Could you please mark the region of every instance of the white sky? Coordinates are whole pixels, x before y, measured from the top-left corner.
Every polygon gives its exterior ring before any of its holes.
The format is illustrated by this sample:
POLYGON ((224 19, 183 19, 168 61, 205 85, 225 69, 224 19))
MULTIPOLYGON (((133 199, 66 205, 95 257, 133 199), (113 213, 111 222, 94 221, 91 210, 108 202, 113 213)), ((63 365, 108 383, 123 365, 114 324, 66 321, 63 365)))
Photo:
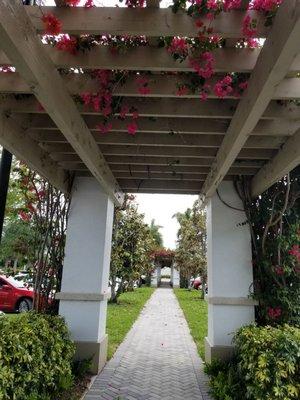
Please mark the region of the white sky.
POLYGON ((155 223, 162 226, 160 231, 163 236, 164 246, 168 248, 174 249, 176 245, 177 232, 179 227, 176 218, 171 217, 178 212, 184 212, 189 207, 191 207, 198 196, 194 195, 179 195, 157 194, 135 194, 139 212, 145 214, 145 222, 150 223, 152 219, 155 219, 155 223))

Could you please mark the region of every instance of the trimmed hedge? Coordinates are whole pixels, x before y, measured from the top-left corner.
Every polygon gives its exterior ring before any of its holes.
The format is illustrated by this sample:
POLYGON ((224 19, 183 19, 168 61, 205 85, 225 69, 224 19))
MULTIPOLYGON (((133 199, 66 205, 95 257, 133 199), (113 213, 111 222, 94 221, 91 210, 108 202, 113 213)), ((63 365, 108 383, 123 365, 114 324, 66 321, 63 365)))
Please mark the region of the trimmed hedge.
POLYGON ((240 329, 235 336, 236 352, 235 358, 228 363, 214 362, 206 367, 206 371, 212 377, 211 382, 212 393, 216 399, 223 400, 238 400, 245 398, 252 400, 291 400, 300 398, 300 329, 295 327, 285 325, 281 327, 264 327, 250 326, 240 329))
POLYGON ((48 400, 56 398, 57 394, 71 387, 73 380, 71 368, 75 348, 69 336, 68 330, 63 319, 57 316, 42 315, 32 312, 28 313, 22 314, 15 318, 11 318, 7 316, 0 317, 0 400, 48 400))

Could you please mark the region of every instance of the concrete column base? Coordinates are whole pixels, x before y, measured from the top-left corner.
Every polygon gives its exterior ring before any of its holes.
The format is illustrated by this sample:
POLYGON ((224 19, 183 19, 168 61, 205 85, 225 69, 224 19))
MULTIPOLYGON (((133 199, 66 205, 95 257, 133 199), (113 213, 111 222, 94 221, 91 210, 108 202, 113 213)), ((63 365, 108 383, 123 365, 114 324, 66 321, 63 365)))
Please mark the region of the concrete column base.
POLYGON ((75 341, 76 349, 74 359, 77 360, 91 359, 91 373, 98 374, 104 367, 106 363, 107 359, 108 335, 106 334, 101 340, 100 342, 93 342, 75 341))
POLYGON ((218 345, 214 346, 210 343, 208 338, 206 336, 205 341, 205 361, 209 363, 214 359, 225 360, 223 361, 229 360, 232 356, 234 352, 234 346, 226 346, 218 345))

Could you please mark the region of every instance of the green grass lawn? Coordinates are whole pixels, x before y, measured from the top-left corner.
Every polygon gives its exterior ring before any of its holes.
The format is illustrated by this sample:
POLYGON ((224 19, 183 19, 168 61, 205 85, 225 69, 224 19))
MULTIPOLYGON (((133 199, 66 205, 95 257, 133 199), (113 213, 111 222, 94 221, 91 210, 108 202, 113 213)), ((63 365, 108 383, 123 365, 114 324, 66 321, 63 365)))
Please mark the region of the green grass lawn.
POLYGON ((117 348, 121 343, 134 322, 137 318, 141 310, 146 302, 150 297, 154 290, 153 288, 145 287, 136 289, 132 292, 126 292, 120 295, 118 304, 108 303, 107 324, 107 331, 109 343, 108 346, 108 360, 112 357, 117 348))
POLYGON ((200 356, 204 361, 204 339, 207 335, 207 305, 206 301, 201 299, 201 291, 182 289, 174 289, 175 294, 183 311, 189 326, 191 334, 197 346, 198 351, 200 356))

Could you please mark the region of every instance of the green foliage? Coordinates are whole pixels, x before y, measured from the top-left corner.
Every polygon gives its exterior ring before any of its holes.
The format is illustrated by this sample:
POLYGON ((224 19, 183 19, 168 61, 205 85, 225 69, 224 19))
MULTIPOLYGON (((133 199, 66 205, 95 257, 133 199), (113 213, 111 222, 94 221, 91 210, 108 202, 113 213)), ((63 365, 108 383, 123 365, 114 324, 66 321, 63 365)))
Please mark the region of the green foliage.
POLYGON ((262 325, 275 325, 287 323, 294 325, 300 324, 300 253, 298 254, 300 246, 300 167, 297 167, 294 171, 271 187, 255 200, 251 198, 248 181, 238 182, 237 187, 243 200, 249 226, 251 231, 254 274, 254 295, 259 301, 256 318, 257 322, 262 325), (292 255, 292 249, 296 249, 292 255))
POLYGON ((139 213, 133 196, 127 196, 124 203, 123 207, 115 209, 113 232, 110 275, 112 292, 112 301, 116 301, 117 297, 126 289, 132 287, 134 281, 140 279, 141 275, 148 275, 152 268, 152 263, 151 254, 156 246, 155 241, 148 226, 144 223, 144 215, 139 213), (119 281, 119 286, 117 291, 115 291, 115 286, 118 279, 119 281))
POLYGON ((201 298, 201 292, 196 290, 179 289, 175 288, 177 289, 173 289, 181 307, 183 311, 192 335, 197 347, 200 356, 204 359, 204 339, 207 335, 207 302, 201 298))
POLYGON ((235 336, 236 351, 236 355, 229 363, 214 361, 210 364, 206 366, 206 371, 211 377, 210 385, 213 394, 216 400, 240 400, 242 397, 250 400, 288 400, 299 399, 300 395, 300 329, 286 325, 278 328, 268 326, 264 327, 250 326, 241 328, 235 336))
POLYGON ((187 209, 184 213, 177 213, 175 216, 179 223, 180 227, 177 236, 177 247, 175 253, 175 263, 180 267, 181 281, 186 281, 186 288, 191 277, 202 276, 202 280, 205 281, 206 277, 206 225, 205 214, 200 210, 198 201, 196 201, 191 209, 187 209))
POLYGON ((57 394, 66 389, 72 386, 72 376, 71 365, 74 352, 74 346, 69 337, 68 330, 62 318, 56 316, 42 315, 32 312, 20 315, 18 318, 0 317, 0 400, 46 400, 57 399, 57 394))

